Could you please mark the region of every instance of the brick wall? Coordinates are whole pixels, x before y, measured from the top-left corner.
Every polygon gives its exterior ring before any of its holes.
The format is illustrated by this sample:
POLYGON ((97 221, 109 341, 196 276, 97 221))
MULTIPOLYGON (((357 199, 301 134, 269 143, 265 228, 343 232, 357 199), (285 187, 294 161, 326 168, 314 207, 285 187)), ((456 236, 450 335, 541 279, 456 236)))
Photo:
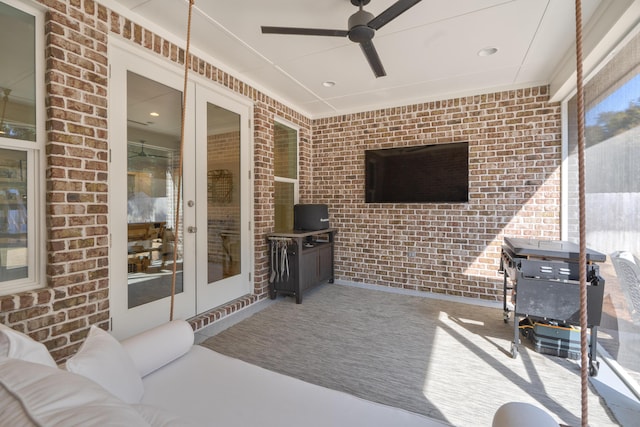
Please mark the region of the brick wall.
POLYGON ((502 278, 497 273, 502 236, 560 238, 561 117, 559 104, 549 104, 547 86, 448 100, 321 119, 313 121, 313 202, 329 204, 331 225, 339 230, 336 241, 336 278, 340 280, 492 300, 502 297, 502 278), (364 150, 370 149, 456 142, 469 141, 469 202, 465 204, 428 203, 422 204, 364 204, 364 150))

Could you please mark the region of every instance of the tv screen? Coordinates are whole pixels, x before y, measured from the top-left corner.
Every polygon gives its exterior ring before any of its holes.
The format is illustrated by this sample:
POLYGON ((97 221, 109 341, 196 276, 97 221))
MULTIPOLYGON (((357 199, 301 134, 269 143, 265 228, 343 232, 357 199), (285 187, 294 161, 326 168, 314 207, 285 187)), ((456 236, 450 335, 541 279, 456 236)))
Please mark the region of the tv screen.
POLYGON ((370 150, 365 150, 365 202, 370 203, 414 203, 437 202, 468 202, 468 142, 454 143, 370 150))

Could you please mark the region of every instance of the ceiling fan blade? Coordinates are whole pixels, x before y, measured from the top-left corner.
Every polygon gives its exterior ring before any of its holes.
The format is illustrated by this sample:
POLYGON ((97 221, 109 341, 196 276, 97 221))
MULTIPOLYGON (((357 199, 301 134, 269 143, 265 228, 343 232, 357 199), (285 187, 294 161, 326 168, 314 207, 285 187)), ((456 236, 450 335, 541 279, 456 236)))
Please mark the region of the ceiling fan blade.
POLYGON ((361 42, 360 45, 362 50, 368 61, 370 66, 374 73, 377 78, 380 77, 386 76, 386 73, 380 59, 378 54, 372 42, 372 41, 361 42))
POLYGON ((399 0, 388 8, 370 21, 367 26, 376 30, 380 29, 382 27, 389 22, 397 17, 401 14, 421 1, 422 0, 399 0))
POLYGON ((287 27, 282 27, 262 26, 261 28, 263 34, 275 34, 298 35, 323 36, 328 36, 345 37, 348 35, 348 31, 344 30, 322 29, 305 28, 287 27))
POLYGON ((127 157, 130 159, 138 158, 155 159, 168 159, 168 157, 166 156, 157 155, 144 153, 137 153, 127 157))

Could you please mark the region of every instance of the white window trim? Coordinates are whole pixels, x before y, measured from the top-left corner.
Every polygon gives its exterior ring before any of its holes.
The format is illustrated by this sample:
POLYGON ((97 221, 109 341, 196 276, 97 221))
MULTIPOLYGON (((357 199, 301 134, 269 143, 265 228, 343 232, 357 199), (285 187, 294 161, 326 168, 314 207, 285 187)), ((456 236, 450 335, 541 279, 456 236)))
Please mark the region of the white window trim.
POLYGON ((44 208, 46 203, 45 190, 45 179, 44 168, 46 164, 45 151, 45 143, 46 137, 45 124, 46 120, 44 70, 45 61, 44 8, 14 0, 0 0, 4 3, 33 16, 35 23, 35 44, 34 48, 35 62, 35 98, 36 120, 36 141, 25 141, 6 138, 0 138, 0 148, 19 150, 27 152, 28 238, 27 244, 28 250, 28 277, 21 279, 4 282, 0 282, 0 296, 46 287, 44 271, 45 271, 46 249, 44 242, 45 222, 44 208))

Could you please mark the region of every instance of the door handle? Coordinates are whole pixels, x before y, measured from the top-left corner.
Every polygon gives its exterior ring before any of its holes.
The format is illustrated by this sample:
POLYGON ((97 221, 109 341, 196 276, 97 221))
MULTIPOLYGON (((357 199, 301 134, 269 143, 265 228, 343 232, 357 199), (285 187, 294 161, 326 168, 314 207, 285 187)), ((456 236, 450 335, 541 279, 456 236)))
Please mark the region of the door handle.
POLYGON ((190 233, 196 233, 197 231, 197 227, 193 226, 188 226, 187 230, 189 234, 190 233))

